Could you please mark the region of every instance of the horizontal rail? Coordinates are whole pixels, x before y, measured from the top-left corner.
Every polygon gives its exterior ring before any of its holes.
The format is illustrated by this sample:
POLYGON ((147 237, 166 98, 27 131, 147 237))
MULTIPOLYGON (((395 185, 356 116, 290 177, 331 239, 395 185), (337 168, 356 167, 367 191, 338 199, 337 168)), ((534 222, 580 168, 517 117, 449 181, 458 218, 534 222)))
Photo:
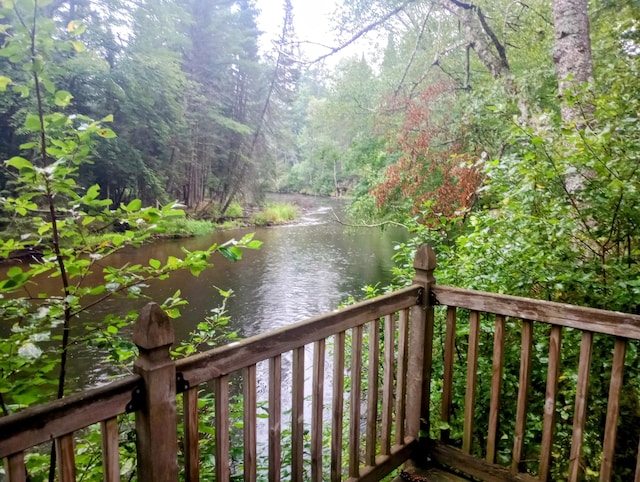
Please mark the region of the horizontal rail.
POLYGON ((0 418, 0 459, 89 426, 112 418, 127 412, 127 406, 132 400, 133 392, 141 385, 141 377, 137 375, 132 375, 104 386, 88 390, 44 405, 26 409, 12 416, 0 418))
POLYGON ((337 311, 321 315, 260 335, 256 336, 177 361, 176 369, 187 383, 177 389, 183 392, 187 386, 193 386, 244 368, 275 356, 323 339, 367 322, 416 305, 420 302, 423 290, 420 286, 414 285, 374 299, 361 302, 337 311))
POLYGON ((493 293, 437 285, 433 287, 433 292, 439 304, 523 319, 541 322, 598 333, 612 335, 624 338, 640 340, 640 316, 618 312, 577 306, 566 304, 493 293))

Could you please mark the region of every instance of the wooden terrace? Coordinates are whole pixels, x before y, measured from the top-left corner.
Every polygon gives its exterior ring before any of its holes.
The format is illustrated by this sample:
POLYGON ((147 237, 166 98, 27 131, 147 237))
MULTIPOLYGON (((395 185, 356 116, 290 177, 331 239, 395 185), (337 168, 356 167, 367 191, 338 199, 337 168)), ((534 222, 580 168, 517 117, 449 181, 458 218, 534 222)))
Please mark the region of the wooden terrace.
POLYGON ((53 442, 58 457, 57 479, 62 482, 79 481, 85 468, 78 465, 76 447, 90 426, 100 426, 102 444, 98 459, 104 481, 113 482, 122 480, 123 420, 135 420, 136 462, 133 477, 140 482, 260 480, 319 480, 378 481, 400 476, 405 480, 541 481, 554 480, 640 480, 638 459, 639 415, 626 407, 638 408, 639 378, 636 354, 640 337, 640 316, 436 285, 434 277, 435 253, 423 245, 415 257, 416 274, 412 285, 389 294, 251 338, 176 361, 171 359, 169 349, 174 340, 171 322, 158 305, 150 303, 140 312, 133 336, 140 353, 135 365, 135 374, 106 385, 0 419, 0 457, 4 459, 5 477, 12 482, 28 481, 28 454, 53 442), (563 354, 563 339, 572 341, 580 348, 563 354), (605 415, 594 421, 595 410, 605 415))

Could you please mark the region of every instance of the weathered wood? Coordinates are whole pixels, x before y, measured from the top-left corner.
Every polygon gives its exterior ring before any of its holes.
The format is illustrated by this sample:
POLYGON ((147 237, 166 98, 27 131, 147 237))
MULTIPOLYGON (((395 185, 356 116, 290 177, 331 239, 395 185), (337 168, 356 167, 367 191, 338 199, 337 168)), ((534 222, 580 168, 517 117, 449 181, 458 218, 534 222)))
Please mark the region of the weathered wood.
POLYGON ((244 466, 244 470, 243 479, 248 482, 256 482, 257 478, 257 429, 256 425, 257 415, 257 396, 256 373, 256 365, 252 365, 244 369, 243 398, 243 416, 244 450, 243 456, 244 466))
POLYGON ((638 449, 638 454, 636 460, 636 469, 635 473, 634 482, 640 482, 640 442, 639 440, 638 449))
POLYGON ((74 447, 74 438, 73 434, 69 434, 56 439, 55 440, 55 444, 56 456, 58 463, 59 478, 60 482, 76 482, 75 452, 74 447))
POLYGON ((230 478, 230 418, 229 395, 229 378, 226 374, 213 380, 213 388, 215 400, 215 462, 216 482, 229 482, 230 478))
POLYGON ((433 272, 436 266, 435 254, 430 247, 423 245, 417 250, 414 266, 416 273, 412 285, 421 288, 418 293, 420 305, 411 308, 411 317, 409 359, 407 374, 407 400, 406 435, 412 438, 418 438, 420 431, 428 434, 430 419, 429 407, 430 393, 431 363, 434 313, 430 298, 430 293, 435 283, 433 272))
POLYGON ((200 478, 199 447, 199 431, 198 398, 199 388, 196 386, 183 393, 183 413, 184 435, 184 446, 185 476, 186 482, 198 482, 200 478))
POLYGON ((593 333, 586 331, 582 333, 579 362, 573 425, 572 439, 569 466, 569 470, 568 481, 573 482, 579 480, 581 469, 581 461, 583 437, 584 428, 586 420, 587 399, 589 380, 589 376, 593 343, 593 333))
POLYGON ((119 445, 118 422, 116 417, 101 422, 102 461, 103 469, 103 478, 104 482, 120 482, 119 445))
POLYGON ((549 480, 552 455, 554 430, 555 426, 556 408, 556 404, 558 389, 558 382, 560 371, 562 332, 562 327, 558 326, 553 326, 550 331, 549 346, 549 356, 546 386, 542 438, 540 455, 539 476, 540 480, 545 481, 549 480))
POLYGON ((349 477, 358 477, 359 473, 360 453, 360 422, 361 412, 362 358, 363 326, 359 325, 352 329, 352 338, 350 376, 351 374, 350 395, 349 399, 350 407, 349 432, 349 477))
MULTIPOLYGON (((451 421, 453 392, 453 381, 454 359, 455 348, 456 326, 457 311, 455 307, 447 307, 445 340, 444 353, 444 362, 443 385, 442 398, 441 421, 448 425, 451 421)), ((440 438, 445 442, 449 440, 450 428, 441 429, 440 438)))
POLYGON ((282 363, 281 354, 269 359, 269 416, 268 420, 269 426, 269 454, 268 477, 270 482, 276 482, 281 480, 281 461, 282 457, 281 448, 281 422, 282 400, 281 396, 282 372, 282 363))
POLYGON ((320 482, 322 479, 322 459, 323 437, 323 422, 324 392, 325 340, 320 340, 314 344, 312 403, 311 445, 311 476, 312 482, 320 482))
POLYGON ((377 446, 377 426, 378 404, 379 367, 380 349, 380 321, 377 319, 369 323, 369 345, 367 403, 367 419, 365 443, 365 465, 375 465, 377 446))
POLYGON ((344 408, 344 380, 345 358, 345 332, 340 332, 334 336, 333 382, 332 405, 331 442, 331 461, 330 465, 331 473, 331 480, 341 480, 342 476, 342 452, 343 430, 344 408))
POLYGON ((24 452, 19 452, 10 456, 5 459, 5 469, 7 477, 7 482, 27 482, 24 452))
POLYGON ((495 463, 497 443, 497 436, 503 371, 504 351, 504 338, 505 318, 501 315, 496 315, 494 329, 494 339, 491 388, 488 431, 486 453, 486 461, 490 463, 495 463))
POLYGON ((512 317, 539 321, 592 332, 612 335, 624 338, 640 340, 640 315, 635 315, 546 301, 451 287, 435 285, 433 289, 437 299, 440 304, 512 317))
MULTIPOLYGON (((357 477, 349 477, 346 482, 378 482, 383 479, 395 469, 408 459, 412 453, 417 447, 417 441, 408 437, 403 444, 393 446, 389 455, 380 456, 376 458, 375 466, 368 466, 361 469, 357 477)), ((342 479, 332 479, 333 481, 342 479)))
POLYGON ((222 374, 227 374, 294 349, 300 346, 313 343, 366 322, 409 307, 415 304, 421 290, 419 286, 411 286, 372 300, 367 300, 337 311, 322 315, 243 340, 237 343, 218 348, 176 361, 177 370, 181 372, 191 387, 212 379, 222 374))
POLYGON ((607 413, 604 436, 602 458, 602 462, 600 472, 600 482, 607 482, 611 479, 614 459, 620 403, 620 399, 623 383, 623 374, 627 341, 618 337, 615 341, 608 402, 607 407, 607 413))
MULTIPOLYGON (((404 472, 415 478, 414 480, 426 480, 430 482, 469 482, 469 479, 463 478, 448 471, 439 468, 431 467, 427 468, 409 467, 404 472)), ((404 482, 403 477, 399 476, 394 478, 392 482, 404 482)))
POLYGON ((136 413, 137 474, 139 482, 174 482, 178 477, 177 452, 176 372, 175 365, 170 357, 169 349, 174 340, 173 329, 168 315, 155 303, 148 303, 141 311, 135 326, 133 340, 139 348, 139 355, 134 365, 134 371, 144 379, 144 407, 136 413))
POLYGON ((136 374, 95 389, 91 389, 47 404, 26 409, 7 417, 0 417, 0 458, 6 457, 69 433, 117 416, 125 413, 127 404, 131 401, 133 392, 143 379, 136 374))
POLYGON ((522 460, 522 455, 524 451, 524 444, 526 425, 527 401, 531 369, 533 336, 533 322, 529 320, 523 320, 522 324, 521 343, 520 368, 516 416, 512 460, 512 470, 518 471, 522 460))
POLYGON ((479 347, 480 323, 480 314, 473 310, 470 314, 467 362, 467 373, 465 397, 465 404, 463 428, 463 434, 462 451, 468 454, 471 452, 475 405, 477 378, 477 368, 479 355, 478 351, 479 347))
POLYGON ((292 375, 292 429, 291 468, 292 480, 303 480, 304 433, 304 358, 305 347, 302 346, 293 350, 292 375))
POLYGON ((489 463, 483 459, 476 458, 461 451, 440 441, 429 440, 427 448, 429 455, 434 463, 442 466, 451 468, 470 477, 476 478, 485 482, 540 482, 536 479, 528 474, 513 472, 503 467, 489 463))
POLYGON ((382 400, 380 451, 381 455, 389 455, 392 443, 393 407, 393 389, 394 367, 394 352, 395 324, 393 315, 387 315, 384 320, 384 340, 383 363, 382 400))
POLYGON ((396 408, 395 425, 396 429, 395 444, 402 446, 405 436, 406 402, 407 380, 408 348, 409 314, 408 310, 402 310, 399 315, 398 338, 398 348, 396 394, 396 408))

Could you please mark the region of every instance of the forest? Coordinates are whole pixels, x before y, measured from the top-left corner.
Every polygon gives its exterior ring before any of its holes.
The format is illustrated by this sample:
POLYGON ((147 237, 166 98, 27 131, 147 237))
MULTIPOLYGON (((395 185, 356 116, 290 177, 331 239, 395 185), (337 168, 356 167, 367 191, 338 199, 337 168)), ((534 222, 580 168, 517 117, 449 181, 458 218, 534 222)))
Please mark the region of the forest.
MULTIPOLYGON (((138 245, 153 235, 162 218, 225 219, 233 205, 255 206, 271 191, 348 198, 351 224, 381 227, 400 223, 413 235, 396 249, 395 288, 411 282, 415 248, 426 241, 438 252, 437 283, 640 314, 640 81, 640 4, 635 0, 343 0, 330 19, 334 34, 320 55, 309 55, 305 36, 295 30, 296 9, 290 0, 272 4, 282 13, 277 35, 267 41, 258 27, 260 12, 254 0, 0 0, 0 200, 0 257, 40 245, 39 263, 9 269, 0 283, 0 314, 14 328, 0 346, 0 412, 5 416, 41 399, 41 387, 52 388, 52 398, 61 398, 68 390, 65 368, 75 320, 97 303, 118 295, 137 297, 150 279, 165 279, 182 268, 196 275, 208 266, 212 253, 240 261, 244 249, 258 249, 260 242, 248 236, 239 241, 143 265, 104 268, 104 281, 94 285, 82 284, 98 263, 127 245, 138 245), (49 296, 28 292, 31 279, 49 273, 61 279, 61 295, 49 296), (60 344, 43 355, 38 343, 46 339, 60 344)), ((132 357, 131 346, 118 337, 119 330, 133 323, 135 312, 83 327, 78 339, 110 347, 112 358, 123 365, 132 357)), ((163 306, 174 317, 184 303, 178 291, 163 306)), ((637 400, 626 400, 622 411, 638 416, 637 400)), ((638 346, 631 344, 627 358, 633 358, 638 346)), ((200 335, 212 342, 214 331, 200 335)), ((196 350, 184 345, 182 355, 196 350)))

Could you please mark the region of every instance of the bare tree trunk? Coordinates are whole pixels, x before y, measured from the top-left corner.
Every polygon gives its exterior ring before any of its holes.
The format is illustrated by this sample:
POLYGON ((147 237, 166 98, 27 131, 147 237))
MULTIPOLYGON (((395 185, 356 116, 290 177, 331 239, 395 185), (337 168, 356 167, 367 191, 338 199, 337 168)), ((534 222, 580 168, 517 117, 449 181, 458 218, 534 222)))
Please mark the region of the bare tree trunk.
POLYGON ((566 93, 576 86, 592 80, 593 76, 593 70, 587 0, 553 0, 555 43, 553 55, 558 83, 559 94, 563 100, 561 108, 562 119, 569 122, 589 118, 594 108, 590 105, 586 107, 570 102, 566 102, 566 93))

